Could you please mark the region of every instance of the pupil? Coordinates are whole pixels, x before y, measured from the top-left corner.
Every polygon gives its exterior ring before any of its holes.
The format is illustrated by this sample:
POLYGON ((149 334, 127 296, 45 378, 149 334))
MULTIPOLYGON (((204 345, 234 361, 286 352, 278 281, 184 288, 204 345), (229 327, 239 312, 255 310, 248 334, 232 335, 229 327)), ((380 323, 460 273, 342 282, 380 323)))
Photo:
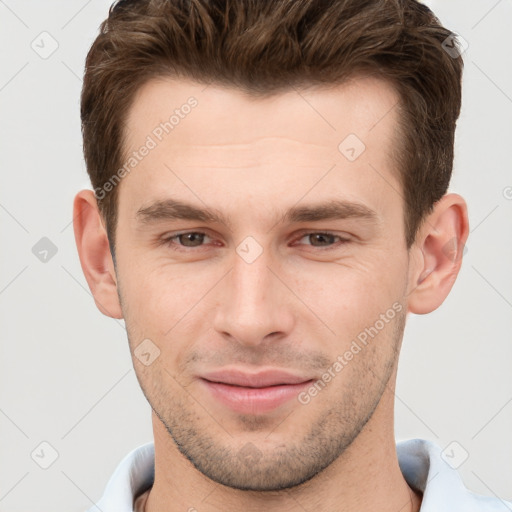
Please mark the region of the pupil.
MULTIPOLYGON (((196 246, 199 244, 194 244, 194 240, 197 236, 199 240, 200 243, 202 240, 202 238, 201 238, 203 235, 199 233, 188 233, 184 235, 180 235, 180 237, 186 237, 185 240, 187 242, 191 242, 193 243, 189 246, 196 246)), ((186 243, 183 245, 187 245, 186 243)))
MULTIPOLYGON (((327 239, 332 242, 333 235, 325 234, 313 234, 312 237, 317 237, 317 240, 320 239, 320 243, 322 243, 322 239, 325 241, 327 239)), ((309 240, 312 241, 315 239, 315 238, 311 239, 309 240)), ((313 245, 315 245, 314 242, 313 245)))

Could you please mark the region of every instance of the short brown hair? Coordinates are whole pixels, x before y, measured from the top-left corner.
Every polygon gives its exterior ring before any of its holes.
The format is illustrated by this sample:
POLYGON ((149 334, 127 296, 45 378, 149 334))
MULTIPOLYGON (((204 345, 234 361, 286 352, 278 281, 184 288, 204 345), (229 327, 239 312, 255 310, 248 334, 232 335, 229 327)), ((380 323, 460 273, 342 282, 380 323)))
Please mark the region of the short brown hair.
MULTIPOLYGON (((297 87, 338 84, 362 70, 367 70, 392 83, 399 95, 399 146, 393 150, 404 199, 405 240, 408 248, 413 244, 418 227, 435 203, 446 193, 452 173, 455 124, 460 112, 463 61, 459 53, 444 51, 458 44, 449 30, 443 27, 428 7, 413 0, 122 0, 113 3, 87 56, 81 99, 81 113, 84 156, 93 188, 97 190, 112 177, 124 161, 125 122, 136 92, 150 79, 163 76, 192 79, 203 84, 212 83, 238 89, 254 97, 265 97, 297 87)), ((106 223, 111 250, 114 257, 117 216, 117 186, 104 196, 97 199, 101 214, 106 223)))

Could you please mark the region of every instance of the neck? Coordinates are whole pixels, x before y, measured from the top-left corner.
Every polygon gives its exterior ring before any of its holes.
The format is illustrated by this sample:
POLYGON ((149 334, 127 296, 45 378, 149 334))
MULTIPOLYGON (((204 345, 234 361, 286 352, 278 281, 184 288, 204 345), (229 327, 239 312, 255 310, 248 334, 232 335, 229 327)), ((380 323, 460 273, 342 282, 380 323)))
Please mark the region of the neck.
POLYGON ((155 480, 146 504, 145 512, 175 512, 185 510, 207 512, 259 511, 263 509, 267 512, 280 512, 312 510, 323 512, 331 511, 356 512, 375 510, 382 512, 418 512, 421 505, 421 495, 410 488, 401 473, 397 459, 393 420, 394 387, 389 385, 374 413, 356 438, 338 459, 310 480, 298 486, 286 490, 271 492, 246 491, 235 489, 216 483, 203 475, 181 454, 164 426, 153 412, 153 425, 155 445, 155 480))

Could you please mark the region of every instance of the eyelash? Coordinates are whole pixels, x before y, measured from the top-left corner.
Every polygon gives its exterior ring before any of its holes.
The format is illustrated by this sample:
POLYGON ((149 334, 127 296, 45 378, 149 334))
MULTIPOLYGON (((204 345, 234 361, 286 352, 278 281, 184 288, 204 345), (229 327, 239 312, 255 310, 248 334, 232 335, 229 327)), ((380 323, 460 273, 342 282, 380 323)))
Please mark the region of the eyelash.
MULTIPOLYGON (((181 236, 192 234, 196 234, 208 236, 208 234, 200 231, 188 231, 178 233, 166 238, 162 239, 161 244, 162 244, 176 251, 187 252, 194 250, 201 250, 205 245, 201 245, 196 247, 187 247, 173 242, 181 236)), ((309 244, 305 244, 321 251, 334 249, 341 245, 348 243, 350 240, 334 233, 326 231, 315 231, 311 232, 305 232, 297 239, 300 240, 309 235, 322 235, 331 236, 339 239, 338 244, 333 243, 330 247, 317 247, 309 244)))

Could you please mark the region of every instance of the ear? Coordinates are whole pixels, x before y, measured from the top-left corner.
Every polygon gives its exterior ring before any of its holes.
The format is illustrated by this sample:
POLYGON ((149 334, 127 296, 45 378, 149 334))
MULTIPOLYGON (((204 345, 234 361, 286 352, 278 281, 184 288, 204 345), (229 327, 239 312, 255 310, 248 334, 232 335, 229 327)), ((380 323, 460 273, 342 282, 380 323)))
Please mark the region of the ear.
POLYGON ((408 302, 408 311, 417 314, 424 314, 432 312, 440 306, 448 295, 455 281, 461 267, 464 247, 469 233, 469 227, 466 201, 457 194, 446 194, 435 205, 432 213, 426 218, 417 234, 416 240, 411 249, 414 263, 411 269, 408 302))
POLYGON ((103 225, 96 198, 92 190, 82 190, 75 196, 73 208, 73 219, 75 239, 83 272, 98 308, 104 315, 114 318, 123 318, 122 312, 117 291, 117 282, 114 265, 109 247, 109 243, 106 231, 103 225))

